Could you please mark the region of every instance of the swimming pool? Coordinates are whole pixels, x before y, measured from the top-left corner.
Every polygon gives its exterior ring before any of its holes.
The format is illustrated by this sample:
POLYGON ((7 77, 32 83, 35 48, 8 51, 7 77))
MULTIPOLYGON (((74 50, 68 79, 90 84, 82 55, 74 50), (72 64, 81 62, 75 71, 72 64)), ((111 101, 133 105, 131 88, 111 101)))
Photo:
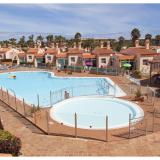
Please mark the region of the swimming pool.
POLYGON ((92 97, 73 97, 75 98, 68 99, 61 102, 57 104, 51 109, 50 114, 53 120, 68 126, 74 127, 74 114, 77 113, 77 126, 78 128, 89 129, 105 129, 106 123, 106 116, 108 116, 108 127, 109 129, 125 127, 129 125, 129 114, 131 114, 131 118, 136 120, 131 121, 133 122, 138 120, 135 119, 141 117, 145 116, 143 111, 138 105, 128 101, 116 98, 92 97))
POLYGON ((39 105, 42 107, 48 107, 60 101, 64 98, 64 91, 66 90, 69 92, 73 92, 69 94, 71 94, 76 97, 76 96, 93 95, 114 95, 118 97, 123 96, 126 94, 112 81, 108 78, 99 78, 77 77, 73 78, 69 77, 58 77, 54 75, 54 74, 50 72, 40 71, 18 71, 20 72, 2 73, 0 75, 0 84, 3 88, 8 89, 10 93, 14 93, 20 98, 24 98, 27 103, 31 104, 38 105, 38 100, 36 99, 39 99, 39 105), (15 79, 10 77, 12 76, 10 75, 15 75, 16 77, 15 79))

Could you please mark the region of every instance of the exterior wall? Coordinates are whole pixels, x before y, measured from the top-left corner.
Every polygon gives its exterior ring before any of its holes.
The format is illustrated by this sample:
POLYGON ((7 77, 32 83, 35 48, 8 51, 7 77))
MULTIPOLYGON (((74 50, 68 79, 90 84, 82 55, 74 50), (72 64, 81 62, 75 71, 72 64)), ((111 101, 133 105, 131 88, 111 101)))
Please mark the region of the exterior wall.
POLYGON ((159 52, 160 54, 160 48, 159 48, 156 50, 158 54, 159 52))
POLYGON ((49 54, 45 55, 45 61, 46 65, 48 63, 53 63, 54 55, 50 55, 49 54), (50 59, 47 58, 50 57, 50 59))
POLYGON ((27 63, 33 63, 34 61, 34 54, 27 54, 26 59, 27 57, 27 63), (32 58, 31 59, 29 58, 31 55, 32 58))
POLYGON ((7 51, 5 55, 6 60, 7 59, 18 60, 18 56, 19 50, 15 49, 10 49, 12 50, 7 51))
POLYGON ((68 58, 68 65, 72 65, 77 63, 78 59, 78 55, 69 55, 68 58), (75 62, 72 62, 71 59, 72 57, 75 58, 75 62))
POLYGON ((139 60, 139 68, 138 68, 141 72, 143 74, 149 74, 150 72, 150 66, 148 62, 148 64, 144 64, 144 60, 148 61, 146 60, 150 61, 153 60, 153 57, 140 57, 139 60))
POLYGON ((101 68, 101 66, 107 67, 109 63, 110 57, 111 56, 100 56, 97 58, 98 62, 98 66, 97 67, 101 68), (100 60, 105 59, 106 63, 102 63, 102 61, 100 60))
POLYGON ((0 54, 0 59, 5 59, 5 53, 1 53, 3 54, 0 54))

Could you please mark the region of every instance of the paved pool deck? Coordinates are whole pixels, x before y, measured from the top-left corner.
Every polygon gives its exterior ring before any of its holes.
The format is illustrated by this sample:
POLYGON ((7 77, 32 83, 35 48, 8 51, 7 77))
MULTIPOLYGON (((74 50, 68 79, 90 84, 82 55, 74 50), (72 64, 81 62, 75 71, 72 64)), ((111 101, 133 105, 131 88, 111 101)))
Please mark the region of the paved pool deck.
MULTIPOLYGON (((94 140, 90 140, 77 138, 65 137, 49 135, 45 135, 39 130, 11 109, 0 102, 0 115, 3 121, 4 126, 5 130, 7 130, 21 139, 22 143, 22 148, 21 150, 22 156, 160 156, 160 131, 135 138, 131 139, 125 139, 117 141, 105 142, 94 140)), ((125 77, 118 76, 120 77, 108 76, 117 83, 122 84, 120 83, 129 83, 129 80, 125 77)), ((68 76, 98 76, 100 75, 92 75, 85 73, 73 73, 73 75, 68 75, 68 76)), ((61 73, 55 72, 56 75, 61 76, 67 76, 65 73, 59 72, 61 73)), ((121 85, 122 89, 127 92, 130 89, 121 85)))

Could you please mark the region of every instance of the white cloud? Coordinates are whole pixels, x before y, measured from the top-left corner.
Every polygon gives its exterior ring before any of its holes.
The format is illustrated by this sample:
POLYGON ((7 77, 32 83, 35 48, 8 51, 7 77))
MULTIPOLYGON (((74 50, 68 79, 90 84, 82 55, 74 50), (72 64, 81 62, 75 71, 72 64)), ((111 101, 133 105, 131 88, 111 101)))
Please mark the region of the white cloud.
POLYGON ((105 34, 109 36, 113 35, 118 36, 122 34, 129 36, 131 30, 135 27, 142 29, 142 34, 145 34, 145 32, 151 32, 153 31, 158 32, 160 27, 159 28, 159 23, 154 23, 157 21, 152 18, 158 18, 159 10, 155 10, 145 6, 145 5, 127 5, 99 4, 91 4, 87 5, 79 4, 39 4, 33 5, 11 5, 20 9, 22 8, 26 11, 30 12, 30 8, 34 14, 31 17, 27 16, 19 15, 14 14, 9 11, 4 12, 0 11, 0 29, 8 31, 16 31, 51 32, 69 34, 73 34, 78 31, 84 34, 88 33, 93 34, 105 34), (35 14, 34 9, 39 9, 45 16, 41 18, 37 15, 38 17, 34 15, 35 14), (151 23, 147 22, 154 21, 151 23))

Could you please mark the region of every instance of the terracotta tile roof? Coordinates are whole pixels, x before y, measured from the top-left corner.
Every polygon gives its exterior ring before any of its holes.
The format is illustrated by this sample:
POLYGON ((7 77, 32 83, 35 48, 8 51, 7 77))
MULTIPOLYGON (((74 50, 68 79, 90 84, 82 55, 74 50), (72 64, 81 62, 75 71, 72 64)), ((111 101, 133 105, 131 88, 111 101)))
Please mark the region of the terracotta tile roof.
POLYGON ((65 52, 57 54, 56 53, 56 58, 67 58, 67 53, 65 52))
POLYGON ((49 48, 44 52, 47 54, 57 54, 57 50, 54 48, 49 48))
POLYGON ((133 55, 142 55, 143 56, 148 55, 148 56, 152 55, 156 55, 158 53, 154 52, 156 51, 151 49, 147 49, 144 47, 140 47, 138 48, 134 47, 130 47, 130 48, 122 50, 121 51, 120 53, 122 54, 133 55))
POLYGON ((35 54, 35 58, 43 58, 44 56, 44 54, 35 54))
POLYGON ((116 54, 116 55, 119 59, 120 60, 134 60, 135 56, 136 55, 126 55, 120 54, 116 54))
POLYGON ((0 53, 4 53, 10 50, 9 48, 0 48, 0 53))
POLYGON ((86 59, 89 58, 95 58, 96 56, 90 53, 84 53, 83 52, 82 57, 86 59))
POLYGON ((80 54, 84 53, 84 50, 83 49, 73 48, 69 48, 67 53, 70 54, 80 54))
POLYGON ((96 55, 106 55, 115 54, 115 53, 112 49, 102 48, 97 48, 93 50, 93 53, 96 55))
POLYGON ((27 54, 36 54, 38 52, 38 48, 29 48, 27 52, 27 54))

